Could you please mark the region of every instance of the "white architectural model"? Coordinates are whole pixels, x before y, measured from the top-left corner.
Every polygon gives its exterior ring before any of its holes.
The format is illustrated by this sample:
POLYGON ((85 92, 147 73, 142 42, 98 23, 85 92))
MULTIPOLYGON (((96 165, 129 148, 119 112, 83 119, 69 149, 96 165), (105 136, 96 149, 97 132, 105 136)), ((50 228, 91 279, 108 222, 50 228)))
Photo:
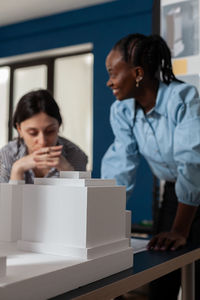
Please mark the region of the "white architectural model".
MULTIPOLYGON (((133 252, 126 232, 130 232, 130 212, 125 212, 125 187, 115 185, 115 180, 90 179, 90 172, 60 172, 60 178, 36 178, 34 184, 0 184, 0 255, 5 255, 7 250, 8 262, 10 253, 16 257, 15 263, 21 264, 23 254, 30 258, 30 262, 26 261, 26 271, 28 275, 24 275, 24 270, 22 265, 23 278, 20 278, 19 270, 16 270, 16 278, 10 281, 9 276, 0 277, 0 299, 9 299, 14 293, 18 293, 19 299, 46 299, 126 269, 133 265, 133 252), (41 256, 49 261, 48 271, 35 267, 33 261, 37 264, 37 259, 41 260, 41 256), (49 272, 55 271, 56 264, 56 272, 64 269, 62 277, 55 273, 55 278, 49 277, 49 272), (34 292, 27 296, 26 285, 28 279, 34 292), (41 286, 36 286, 35 279, 38 275, 41 279, 41 286), (12 242, 12 251, 5 242, 12 242), (52 260, 56 260, 52 270, 52 260), (57 265, 61 258, 63 263, 57 265), (14 247, 16 241, 19 248, 14 247), (27 272, 27 264, 31 265, 27 272), (22 288, 17 287, 18 282, 22 288), (17 253, 19 258, 17 263, 17 253), (59 284, 55 284, 59 279, 59 284)), ((5 275, 5 256, 2 262, 0 256, 0 276, 5 275)), ((7 275, 10 269, 8 264, 7 275)), ((46 269, 48 264, 46 261, 46 269)))
POLYGON ((6 256, 0 256, 0 278, 6 276, 6 256))
MULTIPOLYGON (((22 211, 22 191, 23 185, 21 184, 12 184, 12 185, 5 183, 1 183, 0 186, 0 241, 11 242, 17 241, 21 236, 21 223, 22 215, 21 217, 22 211)), ((18 182, 21 183, 25 181, 23 181, 18 182)))

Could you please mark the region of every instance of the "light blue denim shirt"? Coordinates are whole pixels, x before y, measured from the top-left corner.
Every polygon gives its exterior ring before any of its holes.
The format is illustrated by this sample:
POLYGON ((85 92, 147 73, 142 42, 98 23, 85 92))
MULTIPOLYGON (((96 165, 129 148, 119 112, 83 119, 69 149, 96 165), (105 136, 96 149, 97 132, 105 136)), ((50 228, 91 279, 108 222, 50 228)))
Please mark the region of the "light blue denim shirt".
POLYGON ((129 99, 122 101, 115 101, 111 107, 110 121, 115 137, 114 141, 105 154, 102 161, 102 178, 116 178, 117 184, 127 186, 127 197, 130 195, 134 187, 136 175, 136 171, 139 164, 140 154, 144 156, 150 167, 154 175, 160 179, 175 182, 176 193, 179 201, 186 204, 196 206, 200 205, 200 102, 197 90, 191 85, 174 81, 168 85, 161 82, 158 90, 155 107, 145 115, 143 111, 140 107, 136 107, 134 99, 129 99))

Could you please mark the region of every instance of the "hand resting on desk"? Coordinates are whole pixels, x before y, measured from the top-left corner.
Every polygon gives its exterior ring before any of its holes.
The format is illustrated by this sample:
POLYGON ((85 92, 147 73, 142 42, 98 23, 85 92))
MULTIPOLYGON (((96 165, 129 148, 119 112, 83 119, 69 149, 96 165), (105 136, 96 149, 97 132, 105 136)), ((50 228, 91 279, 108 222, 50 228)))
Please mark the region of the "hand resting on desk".
POLYGON ((170 250, 174 251, 175 250, 186 244, 186 238, 180 234, 176 232, 170 231, 172 232, 163 232, 158 234, 151 239, 147 246, 147 249, 150 250, 157 250, 155 251, 162 250, 160 251, 170 250))
POLYGON ((178 205, 175 218, 170 232, 162 232, 154 236, 150 241, 147 247, 147 249, 152 250, 160 250, 164 251, 167 250, 171 250, 173 251, 185 245, 190 231, 190 228, 196 212, 197 211, 197 207, 189 205, 179 202, 178 205))

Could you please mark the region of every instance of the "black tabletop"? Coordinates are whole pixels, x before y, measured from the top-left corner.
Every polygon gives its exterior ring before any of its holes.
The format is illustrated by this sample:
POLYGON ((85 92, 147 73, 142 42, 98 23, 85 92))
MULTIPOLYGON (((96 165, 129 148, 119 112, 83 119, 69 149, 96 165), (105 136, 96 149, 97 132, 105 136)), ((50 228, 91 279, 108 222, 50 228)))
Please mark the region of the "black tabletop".
POLYGON ((76 289, 61 295, 51 298, 51 300, 65 300, 72 299, 90 292, 116 282, 148 269, 177 257, 193 250, 197 247, 188 244, 188 246, 176 251, 164 251, 166 252, 158 251, 145 251, 138 253, 134 254, 134 266, 126 270, 115 274, 97 281, 92 283, 76 289))

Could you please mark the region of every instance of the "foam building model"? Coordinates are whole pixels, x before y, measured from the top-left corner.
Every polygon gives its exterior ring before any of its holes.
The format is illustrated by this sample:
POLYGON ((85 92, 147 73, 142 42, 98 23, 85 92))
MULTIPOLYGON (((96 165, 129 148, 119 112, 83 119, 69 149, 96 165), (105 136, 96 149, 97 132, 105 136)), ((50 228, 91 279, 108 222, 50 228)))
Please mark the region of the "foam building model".
POLYGON ((25 184, 21 181, 16 184, 0 184, 0 257, 0 294, 0 298, 7 299, 17 294, 19 299, 46 299, 126 269, 133 266, 133 250, 130 246, 131 213, 125 210, 126 202, 125 187, 116 185, 116 180, 92 179, 90 172, 60 172, 60 178, 36 178, 33 184, 25 184), (45 266, 36 268, 38 261, 45 261, 45 266), (23 270, 25 256, 26 258, 26 272, 23 270), (20 266, 16 272, 12 264, 20 266), (29 296, 26 289, 29 279, 29 296), (34 292, 30 294, 30 285, 34 292), (8 277, 11 271, 12 280, 8 277), (8 264, 6 269, 6 255, 8 264), (9 257, 16 258, 9 261, 9 257), (34 280, 38 277, 40 282, 38 287, 39 280, 34 280), (21 276, 19 269, 23 274, 21 276))

